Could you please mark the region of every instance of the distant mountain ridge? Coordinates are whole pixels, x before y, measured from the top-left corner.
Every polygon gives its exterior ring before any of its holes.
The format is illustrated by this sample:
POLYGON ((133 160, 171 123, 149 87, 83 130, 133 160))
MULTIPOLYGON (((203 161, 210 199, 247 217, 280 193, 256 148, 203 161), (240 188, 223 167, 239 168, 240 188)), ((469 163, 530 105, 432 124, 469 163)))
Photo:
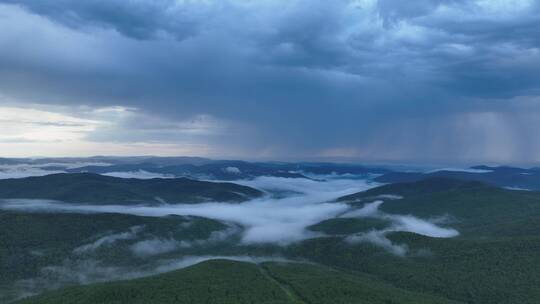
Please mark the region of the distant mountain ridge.
POLYGON ((8 175, 10 167, 18 172, 20 168, 32 168, 39 169, 41 174, 44 171, 72 173, 118 174, 125 176, 141 177, 145 174, 175 177, 184 177, 211 180, 232 180, 250 179, 265 176, 288 178, 307 178, 311 175, 341 175, 346 174, 359 175, 382 174, 390 172, 390 170, 356 164, 316 162, 252 162, 237 160, 218 160, 196 157, 155 157, 151 156, 129 157, 117 157, 98 156, 86 158, 38 158, 34 159, 16 158, 0 158, 0 164, 6 167, 0 169, 0 173, 6 170, 8 175))
POLYGON ((426 172, 389 172, 376 178, 375 181, 385 183, 389 183, 412 182, 435 177, 463 180, 477 181, 500 187, 506 187, 519 188, 529 190, 540 190, 540 169, 536 168, 525 169, 521 168, 503 166, 497 167, 481 166, 470 167, 471 171, 463 170, 454 170, 442 169, 438 171, 426 172))
POLYGON ((87 172, 103 174, 114 172, 136 172, 140 170, 154 173, 165 174, 176 176, 185 176, 197 178, 223 180, 229 180, 250 179, 262 176, 268 176, 290 178, 309 178, 306 174, 320 175, 341 174, 380 174, 389 172, 388 170, 375 168, 369 168, 361 165, 345 164, 315 163, 277 163, 251 162, 231 160, 225 160, 223 161, 212 161, 204 163, 192 163, 168 165, 162 165, 155 162, 133 163, 108 166, 87 166, 66 170, 69 172, 87 172))
POLYGON ((240 202, 262 196, 262 192, 256 189, 232 183, 223 183, 200 181, 185 178, 165 179, 156 178, 147 180, 118 178, 88 173, 61 173, 37 177, 30 177, 18 179, 8 179, 0 180, 0 198, 7 199, 46 199, 77 203, 110 204, 157 203, 198 203, 207 201, 230 202, 240 202))
POLYGON ((143 163, 127 164, 120 164, 108 166, 87 166, 66 170, 67 172, 74 173, 88 172, 102 174, 123 172, 126 173, 142 171, 179 177, 188 177, 200 179, 229 180, 249 179, 261 176, 269 176, 293 178, 308 178, 302 174, 279 169, 270 168, 256 164, 240 161, 214 161, 207 163, 192 163, 168 165, 162 165, 158 163, 147 162, 143 163))

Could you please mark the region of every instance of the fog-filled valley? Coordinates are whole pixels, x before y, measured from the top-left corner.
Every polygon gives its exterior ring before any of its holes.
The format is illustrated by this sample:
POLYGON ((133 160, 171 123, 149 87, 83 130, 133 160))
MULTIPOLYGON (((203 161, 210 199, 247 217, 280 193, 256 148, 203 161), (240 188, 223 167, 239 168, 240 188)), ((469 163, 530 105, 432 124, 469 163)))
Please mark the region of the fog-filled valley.
POLYGON ((396 168, 324 163, 263 163, 157 158, 150 160, 115 158, 113 164, 102 161, 90 171, 69 172, 74 168, 89 168, 87 164, 99 162, 94 159, 32 159, 4 161, 0 183, 0 227, 2 248, 0 252, 0 301, 12 302, 32 296, 23 303, 54 303, 84 297, 87 302, 128 301, 136 293, 143 303, 157 297, 150 287, 134 287, 174 284, 161 295, 163 303, 174 303, 177 299, 199 303, 221 297, 222 303, 342 303, 365 300, 369 303, 500 303, 535 303, 539 298, 538 251, 540 244, 537 223, 540 218, 540 193, 516 189, 511 186, 479 181, 477 176, 496 171, 504 178, 527 169, 496 167, 489 169, 443 169, 435 172, 468 173, 459 177, 433 176, 431 171, 425 171, 426 177, 404 182, 382 183, 381 178, 405 173, 396 168), (162 168, 181 161, 197 168, 199 179, 184 172, 162 177, 157 169, 146 171, 139 168, 162 168), (239 290, 248 279, 260 282, 239 290), (190 291, 176 288, 175 282, 183 282, 190 291), (245 277, 228 277, 237 271, 245 271, 245 277), (215 172, 238 175, 227 179, 215 172), (218 280, 214 285, 205 286, 204 280, 218 280), (118 171, 119 162, 126 170, 118 171), (269 295, 262 291, 276 289, 269 295))

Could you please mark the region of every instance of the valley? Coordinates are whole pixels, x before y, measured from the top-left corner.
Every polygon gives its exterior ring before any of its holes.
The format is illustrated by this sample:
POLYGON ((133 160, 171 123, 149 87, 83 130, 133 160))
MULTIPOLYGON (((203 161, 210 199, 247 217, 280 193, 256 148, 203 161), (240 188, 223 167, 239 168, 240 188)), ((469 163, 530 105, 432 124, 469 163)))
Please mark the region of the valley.
POLYGON ((208 182, 200 183, 185 179, 127 179, 89 174, 65 174, 0 180, 0 184, 17 198, 3 198, 0 204, 0 241, 1 301, 17 303, 46 303, 69 302, 76 298, 81 303, 134 303, 158 299, 162 303, 188 302, 195 303, 217 302, 224 303, 346 303, 358 301, 366 303, 534 303, 540 298, 539 258, 540 240, 536 223, 540 217, 540 194, 533 191, 510 190, 476 181, 435 177, 405 183, 379 184, 367 176, 321 176, 317 179, 265 176, 241 181, 237 184, 208 182), (222 189, 244 190, 244 201, 216 199, 212 202, 184 199, 196 191, 221 194, 222 189), (72 189, 82 190, 91 194, 62 200, 64 193, 74 193, 72 189), (16 191, 34 183, 46 186, 26 192, 16 191), (158 193, 163 197, 179 199, 176 203, 154 200, 158 193), (144 193, 135 200, 125 199, 124 193, 144 193), (79 199, 82 197, 109 197, 102 201, 79 199))

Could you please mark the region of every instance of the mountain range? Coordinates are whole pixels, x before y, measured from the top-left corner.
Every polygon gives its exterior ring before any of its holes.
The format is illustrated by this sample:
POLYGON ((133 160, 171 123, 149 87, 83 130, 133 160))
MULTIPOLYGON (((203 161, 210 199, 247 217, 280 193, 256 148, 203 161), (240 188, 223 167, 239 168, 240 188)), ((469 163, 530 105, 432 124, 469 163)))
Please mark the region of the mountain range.
POLYGON ((86 214, 0 211, 2 230, 0 254, 4 276, 0 283, 0 292, 6 301, 12 301, 21 288, 31 286, 35 292, 66 287, 22 300, 20 303, 141 303, 156 301, 160 303, 410 303, 538 303, 540 299, 540 259, 537 253, 540 248, 540 193, 533 191, 510 190, 480 182, 436 177, 410 182, 389 184, 341 197, 328 204, 347 204, 352 209, 306 228, 314 233, 310 238, 289 244, 248 244, 238 241, 245 231, 243 226, 204 218, 176 216, 154 217, 104 213, 86 214), (117 281, 70 287, 76 277, 85 277, 90 284, 104 274, 117 281), (208 261, 175 271, 190 257, 208 257, 208 261), (456 232, 450 236, 437 235, 433 231, 456 232))

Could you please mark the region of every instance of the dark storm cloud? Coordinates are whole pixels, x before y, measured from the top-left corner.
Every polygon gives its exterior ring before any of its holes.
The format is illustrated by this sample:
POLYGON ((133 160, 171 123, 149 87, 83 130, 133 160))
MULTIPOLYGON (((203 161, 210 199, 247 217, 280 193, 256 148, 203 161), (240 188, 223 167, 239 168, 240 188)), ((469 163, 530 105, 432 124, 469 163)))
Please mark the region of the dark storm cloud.
POLYGON ((175 1, 167 0, 141 1, 108 1, 104 0, 90 1, 62 0, 50 2, 27 0, 8 0, 1 2, 19 5, 26 7, 35 13, 44 16, 71 27, 78 28, 89 26, 110 27, 125 35, 137 39, 153 39, 161 33, 168 33, 179 39, 183 39, 196 33, 196 24, 189 14, 184 14, 184 9, 176 9, 175 1))
MULTIPOLYGON (((11 31, 0 34, 0 93, 20 102, 78 105, 94 107, 117 105, 139 108, 141 112, 171 121, 188 119, 204 114, 224 122, 230 128, 220 136, 211 136, 211 144, 224 149, 233 147, 245 155, 264 152, 269 156, 339 155, 370 158, 451 160, 457 158, 507 160, 536 160, 540 143, 523 136, 521 128, 540 128, 533 113, 539 113, 540 67, 539 38, 534 34, 539 25, 539 4, 534 1, 344 1, 98 1, 41 1, 21 0, 0 6, 0 22, 11 31), (518 146, 512 151, 503 148, 498 155, 488 152, 509 142, 518 146), (487 131, 495 125, 504 133, 498 137, 487 131), (528 99, 525 109, 520 99, 528 99)), ((127 130, 93 135, 94 140, 120 136, 136 141, 127 130)), ((139 135, 174 140, 175 133, 144 132, 139 135)))

